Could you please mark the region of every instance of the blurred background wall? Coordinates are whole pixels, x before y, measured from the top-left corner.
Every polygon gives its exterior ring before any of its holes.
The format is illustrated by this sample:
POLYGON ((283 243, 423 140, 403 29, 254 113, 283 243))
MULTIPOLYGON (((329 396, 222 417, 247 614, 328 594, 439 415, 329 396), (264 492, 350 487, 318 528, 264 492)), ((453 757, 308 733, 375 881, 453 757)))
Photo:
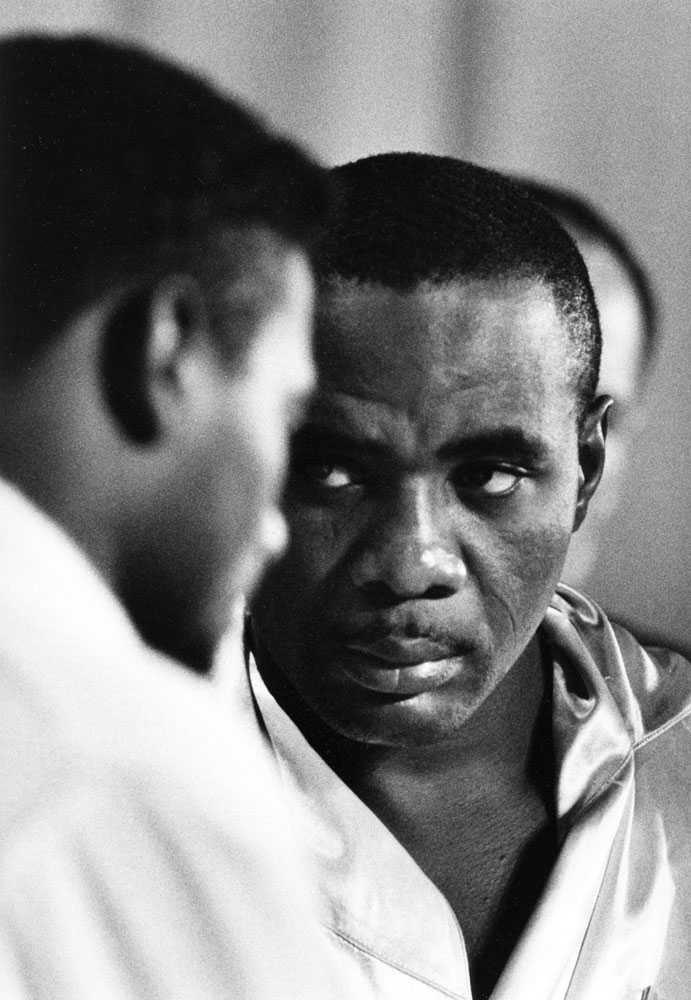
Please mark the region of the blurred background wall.
POLYGON ((618 221, 651 268, 663 310, 664 344, 653 380, 651 411, 628 477, 625 502, 590 581, 590 591, 612 611, 691 647, 691 354, 688 329, 691 308, 691 5, 681 0, 479 0, 95 0, 73 3, 62 0, 3 0, 0 30, 82 28, 137 39, 200 69, 266 113, 275 124, 299 137, 329 163, 387 149, 416 149, 459 155, 490 165, 558 181, 586 195, 618 221))

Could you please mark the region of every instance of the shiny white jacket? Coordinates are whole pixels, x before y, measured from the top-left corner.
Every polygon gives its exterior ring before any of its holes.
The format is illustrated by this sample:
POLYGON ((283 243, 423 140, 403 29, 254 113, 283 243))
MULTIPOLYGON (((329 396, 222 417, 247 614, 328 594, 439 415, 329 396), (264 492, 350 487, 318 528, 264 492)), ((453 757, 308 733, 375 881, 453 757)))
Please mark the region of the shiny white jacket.
MULTIPOLYGON (((555 597, 541 628, 554 656, 554 736, 561 849, 543 895, 492 995, 492 1000, 686 1000, 691 997, 691 665, 676 653, 644 649, 624 630, 610 623, 594 604, 564 586, 555 597)), ((293 798, 296 820, 309 849, 322 898, 325 941, 347 993, 356 1000, 425 1000, 472 997, 462 931, 445 899, 373 813, 326 766, 266 690, 250 658, 250 676, 256 702, 293 798)))

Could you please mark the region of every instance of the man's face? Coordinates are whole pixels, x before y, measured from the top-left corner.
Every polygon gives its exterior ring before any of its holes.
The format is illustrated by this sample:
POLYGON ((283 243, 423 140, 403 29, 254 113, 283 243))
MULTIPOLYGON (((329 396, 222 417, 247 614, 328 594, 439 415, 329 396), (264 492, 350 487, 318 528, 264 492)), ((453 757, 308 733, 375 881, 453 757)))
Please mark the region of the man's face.
POLYGON ((279 505, 288 458, 290 434, 301 417, 314 381, 311 338, 313 298, 313 280, 307 258, 297 251, 285 255, 274 302, 261 319, 243 374, 236 378, 227 399, 225 445, 219 440, 219 450, 225 462, 218 495, 219 504, 226 510, 225 521, 219 532, 233 558, 230 586, 235 594, 251 592, 267 561, 282 553, 287 541, 287 528, 279 505), (234 494, 236 498, 230 511, 227 506, 228 497, 234 494))
POLYGON ((531 281, 471 281, 400 292, 373 285, 337 283, 325 294, 319 311, 317 355, 320 382, 307 422, 296 437, 285 506, 291 537, 286 557, 270 571, 253 605, 253 621, 260 643, 306 703, 330 728, 362 741, 394 745, 431 742, 452 736, 501 680, 531 639, 554 592, 572 531, 579 483, 578 440, 574 393, 567 379, 567 342, 550 292, 531 281))
POLYGON ((188 378, 199 386, 193 397, 198 401, 186 430, 182 462, 174 467, 169 489, 154 513, 154 537, 147 544, 156 563, 148 576, 157 583, 158 591, 144 600, 162 609, 161 620, 165 634, 156 642, 199 669, 206 669, 213 647, 229 624, 233 604, 238 595, 251 591, 268 558, 281 554, 288 536, 279 504, 287 461, 289 433, 301 415, 314 378, 311 345, 313 281, 305 254, 259 235, 248 239, 245 262, 227 289, 231 323, 248 323, 250 347, 244 363, 225 358, 218 332, 211 338, 206 355, 188 378))

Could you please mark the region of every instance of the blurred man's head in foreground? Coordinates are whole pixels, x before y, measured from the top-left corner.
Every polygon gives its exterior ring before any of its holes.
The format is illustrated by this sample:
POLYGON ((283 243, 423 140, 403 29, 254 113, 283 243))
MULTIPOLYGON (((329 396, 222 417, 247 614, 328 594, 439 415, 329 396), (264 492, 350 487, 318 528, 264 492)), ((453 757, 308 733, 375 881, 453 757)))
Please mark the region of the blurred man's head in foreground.
POLYGON ((323 172, 290 143, 275 137, 250 114, 197 77, 136 48, 86 37, 19 36, 0 41, 1 146, 0 353, 0 471, 50 514, 80 543, 120 596, 146 640, 200 670, 206 669, 211 648, 225 627, 233 594, 252 586, 266 557, 282 548, 286 534, 277 506, 286 454, 287 432, 313 382, 310 335, 313 293, 310 254, 327 199, 323 172))

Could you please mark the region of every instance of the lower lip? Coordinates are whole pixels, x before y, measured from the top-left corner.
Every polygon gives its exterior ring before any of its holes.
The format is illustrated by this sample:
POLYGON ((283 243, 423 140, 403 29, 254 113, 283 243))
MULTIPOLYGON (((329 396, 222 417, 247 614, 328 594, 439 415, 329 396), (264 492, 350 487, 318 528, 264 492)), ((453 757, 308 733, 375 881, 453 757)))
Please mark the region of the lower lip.
POLYGON ((364 662, 364 655, 359 653, 356 662, 341 663, 341 669, 348 678, 359 686, 373 692, 396 695, 409 696, 430 692, 445 684, 458 670, 459 658, 445 659, 398 667, 394 665, 385 666, 375 659, 364 662))

